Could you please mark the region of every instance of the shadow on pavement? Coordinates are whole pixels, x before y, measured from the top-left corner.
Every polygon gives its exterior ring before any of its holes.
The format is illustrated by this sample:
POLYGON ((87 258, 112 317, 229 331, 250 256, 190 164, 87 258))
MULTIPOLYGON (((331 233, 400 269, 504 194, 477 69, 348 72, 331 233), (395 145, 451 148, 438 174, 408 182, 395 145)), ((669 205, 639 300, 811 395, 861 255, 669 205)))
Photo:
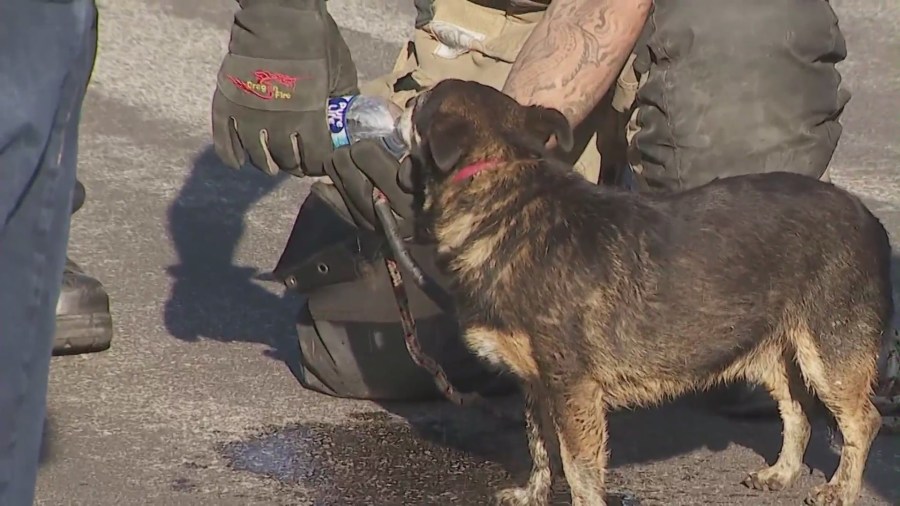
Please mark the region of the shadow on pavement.
MULTIPOLYGON (((287 177, 272 178, 252 170, 233 171, 223 166, 210 146, 198 156, 184 185, 168 212, 170 230, 180 262, 169 269, 174 284, 165 308, 165 324, 172 335, 187 342, 206 338, 218 341, 262 343, 272 347, 270 356, 282 361, 295 371, 300 358, 295 323, 302 300, 298 295, 276 296, 260 286, 260 274, 272 266, 258 268, 234 264, 235 250, 244 231, 244 215, 253 204, 273 190, 287 177)), ((750 449, 770 463, 774 461, 781 443, 781 425, 777 422, 732 420, 713 415, 688 399, 659 408, 617 413, 610 418, 611 473, 627 485, 630 471, 617 472, 620 467, 664 460, 705 448, 717 453, 734 444, 750 449)), ((480 413, 437 402, 411 404, 380 402, 386 410, 410 422, 410 436, 483 462, 498 463, 510 476, 503 485, 524 484, 531 463, 521 427, 500 426, 480 413)), ((868 486, 891 504, 900 504, 900 438, 892 435, 877 438, 866 476, 868 486)), ((816 428, 805 463, 829 477, 837 466, 837 456, 829 449, 820 423, 813 423, 816 428)), ((718 470, 703 465, 683 467, 679 472, 687 474, 667 478, 675 488, 685 480, 696 479, 698 488, 718 470)), ((382 464, 394 463, 404 468, 421 461, 407 455, 409 463, 380 443, 372 447, 373 453, 382 447, 387 453, 382 464)), ((497 476, 473 469, 470 478, 478 488, 496 484, 497 476)), ((424 459, 437 467, 436 480, 442 473, 459 474, 453 461, 440 462, 424 459)), ((496 401, 509 404, 511 413, 521 413, 521 406, 515 395, 496 401)), ((409 486, 405 479, 388 479, 381 486, 397 488, 409 486)), ((350 451, 343 458, 373 458, 350 451)), ((413 452, 425 447, 413 442, 408 442, 413 452)), ((757 492, 746 491, 751 503, 757 492)), ((665 489, 659 499, 666 504, 665 489)), ((400 441, 390 447, 403 446, 400 441)), ((742 472, 756 470, 750 466, 742 472)))
POLYGON ((221 163, 210 145, 195 160, 188 178, 168 210, 169 230, 180 262, 167 270, 174 281, 164 311, 164 321, 169 332, 177 338, 186 341, 209 339, 224 342, 240 342, 261 343, 272 346, 271 356, 284 361, 294 360, 298 351, 282 350, 279 345, 293 340, 279 338, 295 335, 294 323, 298 305, 292 297, 281 297, 266 290, 261 284, 267 269, 234 264, 235 251, 243 234, 245 214, 256 202, 279 186, 288 176, 270 177, 252 169, 232 170, 221 163))
MULTIPOLYGON (((700 396, 683 398, 656 408, 614 412, 609 419, 610 495, 628 494, 653 504, 690 504, 700 496, 714 497, 719 491, 743 498, 740 504, 757 504, 753 501, 781 501, 802 500, 808 490, 832 475, 838 464, 839 441, 834 448, 822 419, 812 419, 813 433, 804 461, 811 475, 804 475, 794 487, 778 494, 747 489, 738 483, 750 472, 774 463, 781 446, 781 421, 765 419, 732 419, 717 415, 702 407, 705 401, 700 396), (749 449, 759 458, 716 455, 733 445, 749 449), (665 469, 647 472, 629 466, 651 464, 667 460, 665 469), (713 454, 668 461, 704 448, 713 454), (684 495, 676 500, 671 494, 684 495)), ((500 465, 508 475, 501 486, 524 485, 528 478, 531 462, 523 429, 489 419, 482 414, 441 403, 426 405, 380 403, 389 411, 406 419, 417 435, 423 439, 459 450, 480 460, 492 461, 500 465)), ((865 485, 888 504, 900 504, 900 436, 881 435, 874 442, 865 475, 865 485)), ((521 402, 510 402, 508 409, 518 413, 522 409, 521 402)), ((562 476, 558 463, 554 472, 558 480, 562 476)), ((554 497, 560 497, 560 491, 555 490, 554 497)))

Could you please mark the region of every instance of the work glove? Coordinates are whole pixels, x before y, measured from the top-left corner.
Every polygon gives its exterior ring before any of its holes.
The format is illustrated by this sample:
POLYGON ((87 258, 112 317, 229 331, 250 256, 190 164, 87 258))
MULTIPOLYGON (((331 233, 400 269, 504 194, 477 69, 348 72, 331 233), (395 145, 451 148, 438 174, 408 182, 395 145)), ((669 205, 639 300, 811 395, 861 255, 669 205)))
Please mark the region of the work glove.
MULTIPOLYGON (((378 139, 364 139, 355 143, 336 149, 324 166, 324 170, 340 193, 353 219, 360 228, 372 231, 379 230, 381 226, 375 212, 373 201, 373 190, 376 186, 385 196, 391 205, 401 238, 410 238, 413 234, 413 196, 401 187, 397 180, 401 164, 382 145, 378 139)), ((407 156, 403 164, 411 163, 407 156)))
POLYGON ((321 176, 323 164, 333 150, 325 118, 328 97, 358 93, 357 72, 348 48, 323 0, 239 0, 242 8, 235 16, 228 51, 221 64, 212 103, 212 128, 215 150, 226 165, 238 170, 248 157, 251 164, 270 176, 281 170, 296 176, 321 176))

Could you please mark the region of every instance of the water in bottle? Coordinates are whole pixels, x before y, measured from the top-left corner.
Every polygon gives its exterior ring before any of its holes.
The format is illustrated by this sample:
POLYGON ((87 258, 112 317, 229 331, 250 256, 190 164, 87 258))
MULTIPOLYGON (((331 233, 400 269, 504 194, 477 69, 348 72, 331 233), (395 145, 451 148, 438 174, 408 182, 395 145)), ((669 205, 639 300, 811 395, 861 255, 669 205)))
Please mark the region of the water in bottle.
POLYGON ((328 102, 327 115, 327 121, 333 145, 336 148, 368 138, 375 138, 380 140, 385 148, 398 160, 406 154, 407 147, 397 128, 395 117, 390 108, 394 106, 388 100, 378 97, 358 95, 331 97, 328 102))

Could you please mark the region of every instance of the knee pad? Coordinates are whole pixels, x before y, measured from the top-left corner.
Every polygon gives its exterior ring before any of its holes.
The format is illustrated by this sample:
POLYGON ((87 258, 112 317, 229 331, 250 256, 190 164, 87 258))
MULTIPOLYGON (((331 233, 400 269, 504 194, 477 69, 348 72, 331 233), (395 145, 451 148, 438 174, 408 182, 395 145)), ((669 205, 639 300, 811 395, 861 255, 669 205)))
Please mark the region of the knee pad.
POLYGON ((788 171, 820 177, 825 173, 841 133, 840 115, 849 98, 834 64, 846 58, 846 47, 835 14, 827 1, 763 0, 752 2, 704 0, 657 0, 636 51, 635 71, 644 75, 635 100, 635 119, 638 129, 631 142, 632 158, 639 160, 641 173, 651 187, 667 189, 687 189, 721 177, 757 172, 788 171))

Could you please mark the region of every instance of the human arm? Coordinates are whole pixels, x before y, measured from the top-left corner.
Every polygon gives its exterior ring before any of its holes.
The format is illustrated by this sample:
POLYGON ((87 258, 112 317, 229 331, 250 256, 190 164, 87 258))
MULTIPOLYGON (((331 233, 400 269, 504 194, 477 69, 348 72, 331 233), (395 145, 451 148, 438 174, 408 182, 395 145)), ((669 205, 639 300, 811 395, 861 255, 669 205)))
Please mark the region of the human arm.
MULTIPOLYGON (((620 72, 644 25, 652 0, 553 0, 542 21, 538 23, 520 53, 503 90, 524 104, 536 104, 561 110, 573 127, 581 122, 603 97, 620 72)), ((344 198, 349 202, 354 202, 359 212, 353 215, 365 216, 369 222, 373 222, 374 212, 371 203, 371 180, 379 180, 376 186, 395 189, 396 185, 392 179, 387 177, 375 178, 373 174, 390 166, 390 174, 396 174, 396 163, 373 163, 378 159, 373 156, 347 156, 336 158, 330 174, 333 180, 343 180, 344 198), (348 163, 350 159, 358 161, 356 167, 348 163)), ((388 195, 397 212, 406 207, 405 202, 388 195)))
POLYGON ((581 123, 604 96, 620 72, 643 28, 653 0, 554 0, 523 46, 503 87, 504 92, 525 105, 539 105, 556 109, 563 113, 573 127, 581 123))

